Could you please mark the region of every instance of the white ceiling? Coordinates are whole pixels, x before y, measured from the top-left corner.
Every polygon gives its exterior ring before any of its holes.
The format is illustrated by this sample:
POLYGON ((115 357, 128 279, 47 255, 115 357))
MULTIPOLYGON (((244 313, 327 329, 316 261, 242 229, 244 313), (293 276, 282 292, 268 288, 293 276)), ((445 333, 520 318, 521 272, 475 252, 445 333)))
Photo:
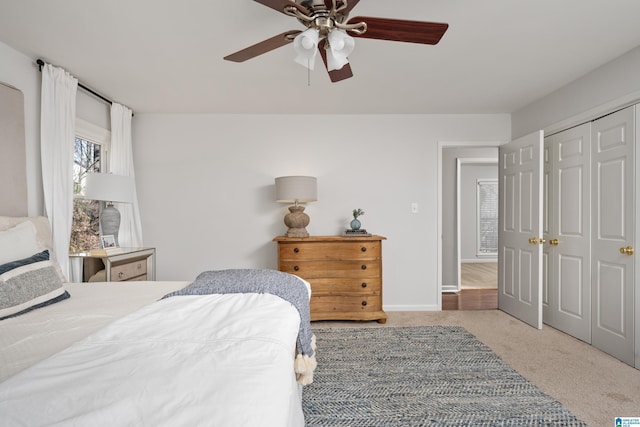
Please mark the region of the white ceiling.
POLYGON ((30 56, 63 67, 86 85, 140 113, 352 113, 356 114, 471 113, 510 113, 640 45, 640 0, 361 0, 350 15, 446 22, 451 26, 438 45, 433 46, 375 40, 358 39, 350 60, 354 78, 331 84, 319 57, 316 69, 309 74, 305 68, 294 63, 291 44, 243 63, 224 62, 223 56, 290 29, 304 28, 294 19, 251 0, 1 0, 0 5, 0 41, 30 56))

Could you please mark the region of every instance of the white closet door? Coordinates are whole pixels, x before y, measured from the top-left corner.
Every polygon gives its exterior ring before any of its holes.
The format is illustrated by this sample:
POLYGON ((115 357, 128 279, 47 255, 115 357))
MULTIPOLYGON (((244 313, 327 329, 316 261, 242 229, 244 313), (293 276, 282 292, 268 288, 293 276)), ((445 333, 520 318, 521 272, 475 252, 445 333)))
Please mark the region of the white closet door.
POLYGON ((541 261, 542 247, 542 173, 543 131, 539 131, 501 146, 499 150, 499 252, 498 305, 500 309, 537 328, 542 328, 542 265, 541 261))
POLYGON ((545 162, 545 240, 543 277, 544 297, 544 322, 577 338, 587 342, 591 341, 591 259, 590 186, 590 124, 588 123, 545 138, 545 153, 548 157, 545 162))
POLYGON ((592 122, 593 177, 592 194, 592 255, 592 295, 593 303, 592 326, 592 345, 612 355, 629 364, 634 366, 634 260, 633 249, 635 232, 634 129, 634 107, 630 107, 592 122))

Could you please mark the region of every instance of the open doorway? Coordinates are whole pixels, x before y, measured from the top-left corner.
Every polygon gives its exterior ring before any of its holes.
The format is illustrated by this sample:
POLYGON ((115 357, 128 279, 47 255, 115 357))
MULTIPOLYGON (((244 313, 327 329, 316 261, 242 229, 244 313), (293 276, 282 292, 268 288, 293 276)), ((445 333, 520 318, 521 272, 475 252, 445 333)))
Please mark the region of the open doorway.
MULTIPOLYGON (((473 252, 473 257, 464 258, 461 252, 463 244, 458 242, 458 236, 470 235, 468 231, 459 231, 458 207, 470 197, 461 197, 462 201, 458 203, 458 194, 462 194, 457 190, 458 174, 458 159, 467 159, 471 162, 493 163, 497 179, 498 148, 503 142, 444 142, 440 141, 438 149, 439 157, 439 190, 438 230, 440 238, 439 245, 439 265, 438 276, 439 288, 442 294, 442 309, 478 309, 497 308, 497 269, 495 275, 492 271, 486 274, 493 278, 492 289, 466 289, 467 297, 463 298, 462 278, 464 267, 466 273, 467 267, 473 270, 483 267, 489 267, 489 263, 476 261, 488 261, 484 256, 476 257, 477 252, 473 252), (472 260, 477 262, 461 262, 464 260, 472 260)), ((474 189, 473 200, 477 197, 474 189)), ((470 272, 475 275, 484 273, 470 272)), ((476 208, 473 209, 475 219, 476 208)), ((490 286, 485 283, 481 287, 490 286)))
POLYGON ((477 157, 457 157, 456 162, 456 237, 458 277, 458 289, 497 289, 498 233, 498 168, 496 151, 496 157, 481 158, 477 157))

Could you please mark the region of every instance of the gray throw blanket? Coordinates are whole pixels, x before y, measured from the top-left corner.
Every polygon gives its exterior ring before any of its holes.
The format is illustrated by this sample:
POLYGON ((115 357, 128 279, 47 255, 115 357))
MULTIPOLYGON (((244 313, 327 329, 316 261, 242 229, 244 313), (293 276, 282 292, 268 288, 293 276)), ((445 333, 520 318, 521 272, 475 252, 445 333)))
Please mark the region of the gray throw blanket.
POLYGON ((299 352, 307 356, 313 356, 314 352, 311 342, 313 336, 310 325, 309 296, 308 291, 304 283, 296 276, 275 270, 261 269, 228 269, 230 270, 207 271, 200 274, 193 283, 180 290, 167 294, 162 298, 184 295, 197 295, 243 293, 268 293, 279 297, 289 302, 298 310, 301 320, 297 343, 299 352))

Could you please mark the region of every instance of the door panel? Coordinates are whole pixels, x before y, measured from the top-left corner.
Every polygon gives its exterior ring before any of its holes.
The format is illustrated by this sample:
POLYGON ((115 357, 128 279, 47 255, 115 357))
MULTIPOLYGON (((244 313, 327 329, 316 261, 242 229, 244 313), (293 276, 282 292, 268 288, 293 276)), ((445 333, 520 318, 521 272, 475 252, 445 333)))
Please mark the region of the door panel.
POLYGON ((591 342, 591 305, 590 196, 590 148, 591 128, 590 124, 585 124, 545 138, 545 146, 550 154, 545 169, 548 180, 548 196, 549 224, 545 232, 546 245, 544 251, 548 258, 545 287, 549 295, 544 308, 544 322, 586 342, 591 342))
POLYGON ((543 175, 542 170, 543 132, 539 131, 500 147, 499 166, 500 203, 499 208, 499 251, 498 306, 502 310, 537 328, 542 328, 542 246, 538 243, 542 236, 542 204, 543 175), (530 243, 530 239, 535 239, 535 243, 530 243))
MULTIPOLYGON (((542 216, 537 213, 532 212, 536 203, 530 195, 532 194, 534 182, 534 178, 532 175, 532 171, 528 170, 520 173, 519 180, 520 178, 520 201, 519 212, 520 232, 532 234, 535 230, 533 219, 542 216)), ((522 167, 530 167, 529 164, 523 164, 522 167)), ((540 187, 537 191, 541 191, 540 187)), ((537 233, 534 235, 538 235, 541 233, 537 233)))
POLYGON ((584 268, 584 259, 579 256, 560 255, 558 259, 559 270, 558 275, 562 284, 559 288, 559 294, 558 309, 560 313, 580 319, 584 318, 585 312, 582 302, 583 300, 583 284, 585 280, 582 273, 584 268))
POLYGON ((633 366, 635 360, 634 349, 634 254, 621 253, 621 249, 633 248, 635 232, 634 130, 634 107, 630 107, 594 121, 592 126, 593 156, 593 177, 592 198, 593 231, 592 240, 593 262, 592 270, 593 282, 592 344, 597 347, 633 366))
MULTIPOLYGON (((552 145, 550 139, 552 137, 546 137, 544 141, 543 156, 544 154, 543 172, 544 176, 543 181, 544 188, 543 193, 543 234, 548 243, 553 223, 552 214, 551 210, 553 194, 552 189, 553 184, 552 169, 552 145)), ((542 281, 543 293, 543 319, 544 323, 548 323, 550 302, 550 290, 552 261, 550 257, 550 246, 544 244, 543 249, 543 277, 542 281)))
MULTIPOLYGON (((602 262, 598 264, 598 279, 597 283, 607 285, 598 287, 598 300, 602 308, 612 306, 616 307, 624 305, 624 293, 625 271, 624 265, 617 265, 602 262)), ((618 337, 624 339, 626 330, 624 318, 624 311, 601 310, 598 321, 601 329, 618 337)))

